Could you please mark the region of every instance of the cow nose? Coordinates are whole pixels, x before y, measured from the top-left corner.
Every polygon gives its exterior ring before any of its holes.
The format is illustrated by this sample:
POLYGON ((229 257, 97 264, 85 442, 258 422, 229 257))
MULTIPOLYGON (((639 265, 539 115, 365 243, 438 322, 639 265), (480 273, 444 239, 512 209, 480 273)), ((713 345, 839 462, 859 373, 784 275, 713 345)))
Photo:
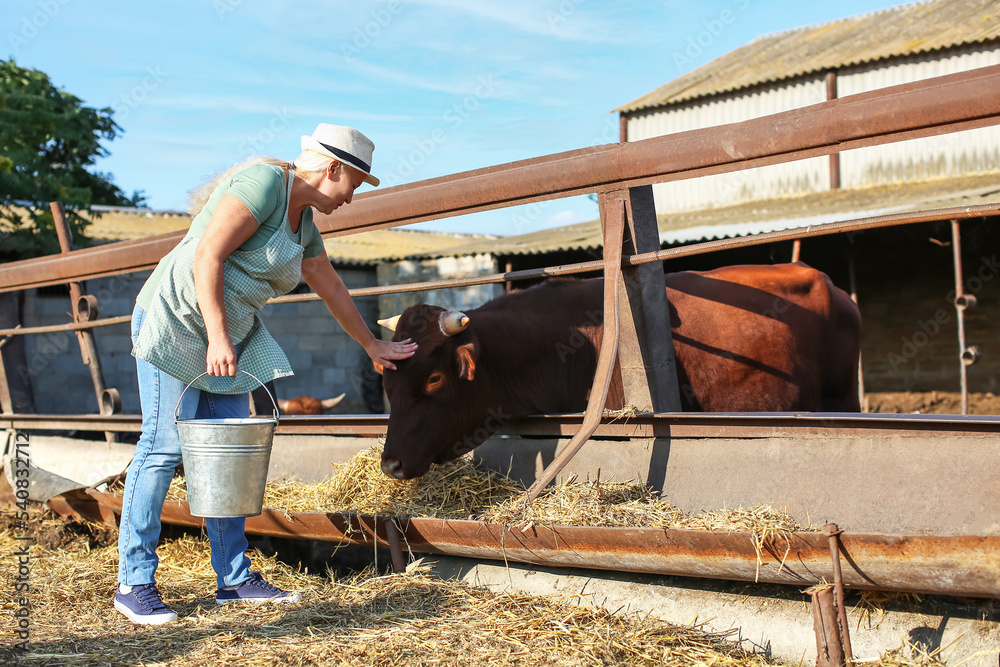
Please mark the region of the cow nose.
POLYGON ((402 465, 400 461, 396 459, 383 459, 381 463, 381 469, 385 475, 399 479, 403 479, 403 474, 402 465))

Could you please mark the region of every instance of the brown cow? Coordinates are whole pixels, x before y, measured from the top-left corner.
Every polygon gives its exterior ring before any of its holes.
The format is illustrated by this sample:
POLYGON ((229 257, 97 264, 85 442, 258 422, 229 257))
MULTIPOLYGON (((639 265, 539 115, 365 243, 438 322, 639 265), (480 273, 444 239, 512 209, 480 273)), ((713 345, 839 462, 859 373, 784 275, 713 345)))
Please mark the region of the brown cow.
POLYGON ((337 397, 329 399, 320 400, 311 396, 301 396, 287 400, 281 399, 277 399, 277 404, 281 414, 290 415, 320 415, 324 414, 341 402, 346 394, 342 394, 337 397))
MULTIPOLYGON (((398 371, 385 371, 383 381, 391 408, 381 467, 386 474, 403 480, 425 474, 431 462, 445 462, 481 444, 507 420, 525 415, 584 411, 593 380, 603 326, 603 280, 553 280, 499 297, 465 315, 422 303, 408 308, 395 322, 394 341, 411 338, 419 344, 414 357, 397 362, 398 371)), ((800 263, 768 266, 733 266, 706 272, 679 272, 665 276, 683 410, 723 412, 860 411, 857 389, 861 315, 855 303, 822 272, 800 263)), ((607 408, 624 407, 620 375, 615 372, 607 408)))

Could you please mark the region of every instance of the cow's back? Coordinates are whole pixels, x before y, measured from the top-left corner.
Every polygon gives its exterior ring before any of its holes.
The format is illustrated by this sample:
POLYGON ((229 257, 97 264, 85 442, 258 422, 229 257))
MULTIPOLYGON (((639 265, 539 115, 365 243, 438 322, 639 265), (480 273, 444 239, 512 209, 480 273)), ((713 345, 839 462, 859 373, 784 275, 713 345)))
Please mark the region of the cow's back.
POLYGON ((685 409, 711 411, 858 411, 857 376, 861 319, 856 305, 822 273, 803 264, 730 266, 707 272, 686 272, 667 274, 666 281, 682 399, 685 409))

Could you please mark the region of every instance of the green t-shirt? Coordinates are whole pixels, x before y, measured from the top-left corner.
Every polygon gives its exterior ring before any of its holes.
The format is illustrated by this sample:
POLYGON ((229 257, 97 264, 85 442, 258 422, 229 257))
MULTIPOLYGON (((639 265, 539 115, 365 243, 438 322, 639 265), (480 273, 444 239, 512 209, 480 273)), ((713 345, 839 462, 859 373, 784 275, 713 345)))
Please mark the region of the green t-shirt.
MULTIPOLYGON (((200 238, 224 195, 231 194, 240 200, 252 214, 258 223, 258 230, 237 249, 245 251, 258 249, 266 245, 276 231, 281 230, 304 249, 303 258, 311 258, 325 252, 322 236, 314 224, 310 206, 304 209, 297 232, 293 234, 287 222, 287 199, 285 173, 283 167, 262 163, 257 163, 240 170, 217 186, 202 210, 193 220, 187 235, 200 238)), ((137 297, 137 305, 148 311, 167 262, 172 254, 168 254, 159 263, 137 297)))

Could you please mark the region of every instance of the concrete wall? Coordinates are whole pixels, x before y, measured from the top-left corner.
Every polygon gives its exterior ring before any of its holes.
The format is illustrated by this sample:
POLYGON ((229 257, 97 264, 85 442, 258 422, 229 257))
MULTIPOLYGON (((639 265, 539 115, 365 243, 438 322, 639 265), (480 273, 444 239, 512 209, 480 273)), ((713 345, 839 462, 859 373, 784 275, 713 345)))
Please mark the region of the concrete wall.
MULTIPOLYGON (((856 244, 858 297, 862 316, 862 361, 866 391, 960 391, 959 346, 957 336, 957 313, 954 305, 955 285, 953 253, 949 224, 945 222, 867 233, 856 244)), ((1000 255, 995 251, 1000 240, 995 218, 982 221, 964 221, 961 227, 963 292, 976 297, 977 305, 965 311, 965 344, 978 346, 981 355, 979 361, 967 369, 969 391, 1000 393, 1000 331, 996 325, 1000 310, 1000 255)))
MULTIPOLYGON (((18 371, 27 373, 32 384, 37 412, 48 414, 97 413, 98 405, 90 372, 82 360, 78 341, 75 332, 54 332, 26 336, 26 356, 29 367, 18 371)), ((131 355, 130 327, 127 323, 92 329, 99 354, 106 386, 117 388, 122 396, 123 412, 139 412, 138 390, 134 359, 131 355)), ((97 297, 99 319, 132 314, 135 297, 150 272, 143 272, 87 281, 83 292, 97 297)), ((72 321, 71 304, 67 292, 54 288, 29 289, 25 297, 22 325, 28 327, 64 324, 72 321)))
MULTIPOLYGON (((375 381, 371 368, 370 360, 360 345, 344 332, 321 300, 300 303, 269 305, 260 314, 267 328, 288 356, 295 375, 274 382, 278 395, 285 399, 307 394, 324 400, 346 392, 345 398, 336 408, 337 413, 370 413, 365 396, 375 381)), ((338 272, 348 288, 372 287, 376 281, 374 268, 339 268, 338 272)), ((377 334, 377 301, 372 298, 359 298, 355 303, 370 329, 377 334)))
MULTIPOLYGON (((497 260, 491 255, 481 255, 423 260, 408 260, 380 264, 378 268, 378 282, 379 286, 485 275, 500 272, 497 260)), ((443 289, 386 295, 379 297, 379 307, 380 317, 385 318, 400 314, 408 307, 420 303, 427 303, 453 310, 465 310, 475 308, 503 293, 502 284, 488 284, 459 288, 443 289)), ((383 328, 382 334, 386 339, 391 338, 391 333, 383 328)), ((543 255, 539 262, 544 263, 543 255)))

